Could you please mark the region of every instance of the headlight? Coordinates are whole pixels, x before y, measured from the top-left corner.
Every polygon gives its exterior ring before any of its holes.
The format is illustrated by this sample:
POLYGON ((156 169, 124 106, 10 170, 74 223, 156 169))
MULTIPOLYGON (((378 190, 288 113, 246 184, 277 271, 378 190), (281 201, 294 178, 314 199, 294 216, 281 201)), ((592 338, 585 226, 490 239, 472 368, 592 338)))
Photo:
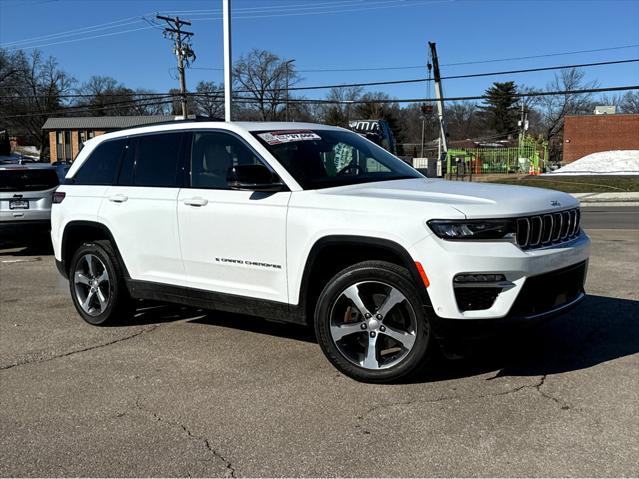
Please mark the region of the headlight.
POLYGON ((515 223, 511 220, 506 219, 502 220, 430 220, 427 223, 431 230, 440 238, 448 240, 480 240, 497 239, 514 240, 516 232, 515 223))

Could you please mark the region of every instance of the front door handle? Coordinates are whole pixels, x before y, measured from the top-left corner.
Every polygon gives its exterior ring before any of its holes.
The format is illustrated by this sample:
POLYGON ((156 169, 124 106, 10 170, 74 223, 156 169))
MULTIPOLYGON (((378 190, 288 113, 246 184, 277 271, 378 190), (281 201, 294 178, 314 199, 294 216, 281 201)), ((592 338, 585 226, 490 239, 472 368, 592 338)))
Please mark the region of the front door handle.
POLYGON ((117 195, 113 195, 108 198, 110 202, 122 203, 127 201, 128 199, 128 197, 122 194, 115 194, 117 195))
POLYGON ((194 198, 185 199, 184 202, 187 205, 199 207, 207 205, 208 201, 207 199, 206 199, 198 197, 194 198))

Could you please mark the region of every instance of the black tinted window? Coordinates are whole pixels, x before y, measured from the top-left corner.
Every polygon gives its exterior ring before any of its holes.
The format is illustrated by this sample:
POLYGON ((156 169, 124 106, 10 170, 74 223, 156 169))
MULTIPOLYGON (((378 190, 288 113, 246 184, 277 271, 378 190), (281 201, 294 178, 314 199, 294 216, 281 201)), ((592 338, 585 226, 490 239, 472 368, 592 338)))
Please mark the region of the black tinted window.
POLYGON ((120 173, 119 184, 126 185, 164 187, 175 187, 181 185, 180 176, 180 159, 183 153, 185 133, 171 133, 154 134, 134 137, 130 137, 126 157, 120 173))
POLYGON ((114 140, 106 141, 98 145, 75 175, 74 180, 74 184, 99 185, 111 185, 126 143, 126 139, 114 140))
POLYGON ((58 177, 54 169, 30 169, 18 167, 14 169, 0 169, 0 191, 5 192, 35 191, 51 189, 59 184, 58 177))
POLYGON ((205 188, 222 189, 227 188, 227 178, 228 170, 234 166, 262 164, 259 158, 239 139, 229 134, 218 132, 205 132, 194 132, 191 154, 191 186, 198 188, 205 188))

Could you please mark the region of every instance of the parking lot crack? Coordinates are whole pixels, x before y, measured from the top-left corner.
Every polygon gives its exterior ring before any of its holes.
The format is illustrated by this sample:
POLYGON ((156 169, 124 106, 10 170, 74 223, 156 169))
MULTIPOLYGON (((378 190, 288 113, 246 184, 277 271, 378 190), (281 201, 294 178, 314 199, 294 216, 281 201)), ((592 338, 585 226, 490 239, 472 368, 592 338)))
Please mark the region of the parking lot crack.
POLYGON ((0 366, 0 371, 11 369, 15 367, 31 364, 35 364, 49 362, 49 361, 74 355, 106 347, 132 339, 152 331, 156 329, 160 325, 153 325, 129 335, 113 340, 83 348, 70 351, 52 356, 21 360, 6 365, 0 366))
POLYGON ((357 420, 360 421, 364 419, 365 417, 378 410, 401 406, 410 406, 417 403, 425 404, 432 403, 444 402, 445 401, 463 399, 458 396, 444 396, 442 397, 436 398, 428 400, 418 399, 402 402, 389 403, 385 404, 381 404, 374 406, 370 408, 361 415, 357 416, 357 420))
POLYGON ((202 444, 210 455, 217 460, 222 462, 226 468, 227 471, 225 477, 235 478, 236 471, 231 462, 217 450, 213 448, 208 438, 202 437, 195 434, 184 424, 173 420, 167 419, 142 405, 138 397, 135 402, 135 406, 138 410, 151 417, 156 421, 177 427, 189 438, 202 444))
POLYGON ((492 395, 493 396, 500 396, 512 394, 520 391, 526 389, 533 389, 539 393, 543 397, 559 405, 562 410, 568 410, 572 408, 562 400, 551 395, 542 390, 542 388, 545 384, 548 374, 543 374, 535 384, 529 385, 525 385, 519 386, 509 390, 500 392, 492 395))

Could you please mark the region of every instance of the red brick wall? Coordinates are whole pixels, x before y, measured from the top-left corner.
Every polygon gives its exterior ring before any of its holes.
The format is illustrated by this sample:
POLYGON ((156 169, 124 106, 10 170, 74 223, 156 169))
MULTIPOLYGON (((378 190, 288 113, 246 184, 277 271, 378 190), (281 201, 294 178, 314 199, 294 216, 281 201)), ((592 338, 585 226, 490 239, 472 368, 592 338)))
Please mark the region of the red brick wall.
POLYGON ((639 150, 639 114, 614 114, 612 115, 595 115, 569 116, 565 117, 563 140, 563 163, 569 163, 592 153, 613 150, 639 150))

